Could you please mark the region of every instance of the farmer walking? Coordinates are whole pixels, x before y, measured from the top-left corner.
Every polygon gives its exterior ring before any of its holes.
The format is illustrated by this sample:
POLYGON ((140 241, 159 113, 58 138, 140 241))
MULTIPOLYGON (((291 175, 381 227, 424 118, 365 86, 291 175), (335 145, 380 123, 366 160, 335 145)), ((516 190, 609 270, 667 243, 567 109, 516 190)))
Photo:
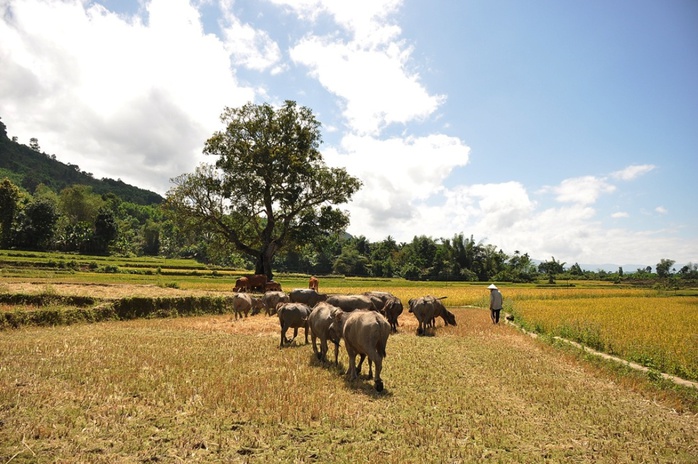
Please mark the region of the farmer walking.
POLYGON ((502 295, 498 289, 494 284, 487 287, 490 291, 490 307, 492 323, 497 324, 499 323, 500 313, 502 309, 503 303, 503 299, 502 295))

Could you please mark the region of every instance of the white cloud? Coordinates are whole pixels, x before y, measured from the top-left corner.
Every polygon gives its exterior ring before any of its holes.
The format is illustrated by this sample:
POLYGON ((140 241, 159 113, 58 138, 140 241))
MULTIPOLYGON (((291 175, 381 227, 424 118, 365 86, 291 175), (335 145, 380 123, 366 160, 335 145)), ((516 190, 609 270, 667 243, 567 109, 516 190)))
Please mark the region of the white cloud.
POLYGON ((659 206, 655 208, 655 212, 656 212, 662 215, 668 214, 668 210, 662 206, 659 206))
POLYGON ((541 191, 546 192, 550 191, 556 195, 556 201, 563 203, 576 203, 582 205, 587 205, 595 203, 599 196, 604 193, 611 193, 615 191, 616 187, 608 183, 602 178, 591 176, 584 176, 563 180, 558 186, 550 187, 546 187, 541 191))
POLYGON ((10 0, 0 21, 0 54, 3 64, 0 68, 0 96, 2 115, 10 133, 26 143, 30 137, 37 137, 44 150, 80 166, 91 165, 96 177, 121 178, 127 182, 164 193, 173 175, 192 170, 200 159, 203 142, 218 126, 218 116, 225 105, 234 106, 254 99, 254 91, 238 84, 229 66, 229 56, 222 42, 214 36, 204 34, 198 11, 185 0, 154 0, 146 4, 145 18, 119 16, 97 5, 75 0, 10 0))
POLYGON ((616 212, 611 215, 612 218, 628 218, 629 216, 630 215, 626 212, 616 212))
POLYGON ((346 41, 336 34, 329 36, 308 35, 291 48, 290 55, 294 61, 309 68, 311 76, 315 78, 330 92, 338 96, 343 103, 343 113, 351 129, 360 134, 377 135, 389 124, 405 124, 411 121, 423 119, 432 114, 442 103, 446 97, 430 95, 422 84, 418 73, 408 68, 412 49, 399 39, 401 31, 399 27, 388 22, 388 18, 402 2, 397 1, 377 2, 367 0, 360 2, 329 2, 287 1, 279 2, 293 7, 302 15, 311 12, 326 11, 351 34, 352 40, 346 41))
POLYGON ((259 71, 264 71, 272 69, 272 74, 279 74, 285 67, 281 62, 282 55, 278 44, 271 39, 267 32, 259 30, 248 24, 244 24, 231 13, 233 0, 222 0, 220 5, 224 15, 220 21, 227 52, 231 55, 233 64, 259 71))
POLYGON ((346 167, 349 173, 361 179, 364 185, 347 208, 351 211, 353 226, 359 226, 370 239, 380 240, 389 234, 402 236, 398 229, 406 230, 409 220, 417 216, 420 203, 444 192, 443 183, 455 167, 467 165, 470 150, 457 138, 441 135, 433 135, 426 137, 408 137, 404 139, 395 138, 382 140, 366 136, 349 135, 344 138, 340 147, 326 150, 325 157, 328 165, 346 167))
POLYGON ((626 181, 633 180, 640 176, 653 170, 656 166, 649 164, 643 165, 632 165, 627 167, 622 170, 614 172, 611 175, 613 178, 626 181))

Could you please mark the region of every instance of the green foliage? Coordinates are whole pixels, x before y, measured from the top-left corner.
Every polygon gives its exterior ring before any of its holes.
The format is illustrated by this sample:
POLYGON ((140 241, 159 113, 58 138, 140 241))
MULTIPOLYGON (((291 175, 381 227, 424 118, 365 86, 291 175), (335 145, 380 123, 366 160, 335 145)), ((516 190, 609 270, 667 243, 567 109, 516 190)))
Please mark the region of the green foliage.
POLYGON ((20 192, 18 187, 12 183, 9 179, 5 178, 0 184, 0 247, 5 248, 11 243, 12 233, 12 225, 19 206, 18 204, 20 196, 20 192))
POLYGON ((327 167, 318 148, 321 142, 320 125, 309 108, 297 106, 295 102, 287 101, 277 110, 268 104, 248 104, 239 108, 226 108, 221 118, 226 125, 225 130, 214 133, 205 144, 204 153, 218 157, 215 165, 201 165, 192 174, 183 174, 174 180, 176 187, 168 192, 166 205, 183 229, 204 229, 223 238, 239 251, 255 261, 255 272, 272 277, 272 263, 276 253, 285 248, 299 246, 331 233, 343 230, 348 224, 348 216, 334 206, 347 202, 360 187, 361 182, 347 173, 345 169, 327 167))
MULTIPOLYGON (((111 193, 126 201, 142 205, 155 205, 164 201, 161 196, 153 192, 129 185, 119 180, 104 178, 100 180, 94 178, 92 174, 81 171, 78 165, 64 164, 57 160, 55 155, 48 155, 41 152, 37 142, 35 149, 12 141, 0 132, 0 170, 5 170, 15 173, 16 177, 12 180, 20 179, 20 186, 33 193, 37 186, 43 184, 57 192, 74 185, 83 185, 91 187, 94 192, 99 195, 111 193)), ((4 123, 1 129, 5 130, 4 123)))

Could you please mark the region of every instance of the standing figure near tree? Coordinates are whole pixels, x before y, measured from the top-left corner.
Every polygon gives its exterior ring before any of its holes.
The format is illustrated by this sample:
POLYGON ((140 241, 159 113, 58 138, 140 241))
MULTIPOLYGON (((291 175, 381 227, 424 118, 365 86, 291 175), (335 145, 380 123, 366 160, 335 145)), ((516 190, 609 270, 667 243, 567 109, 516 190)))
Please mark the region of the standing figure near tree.
POLYGON ((493 283, 488 288, 490 291, 490 302, 489 306, 491 314, 491 319, 493 324, 499 324, 500 313, 502 309, 503 305, 503 299, 502 295, 498 289, 493 283))

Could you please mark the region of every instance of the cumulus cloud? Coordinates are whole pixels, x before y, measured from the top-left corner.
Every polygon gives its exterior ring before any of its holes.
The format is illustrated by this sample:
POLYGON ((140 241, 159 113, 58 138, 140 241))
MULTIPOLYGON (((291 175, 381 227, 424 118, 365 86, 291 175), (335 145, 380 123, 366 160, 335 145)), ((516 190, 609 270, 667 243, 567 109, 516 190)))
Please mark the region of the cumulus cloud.
MULTIPOLYGON (((326 160, 329 165, 346 167, 351 174, 360 178, 364 184, 363 188, 356 194, 349 208, 351 212, 353 224, 370 227, 378 233, 387 223, 404 229, 406 221, 415 217, 418 212, 418 204, 444 192, 443 183, 455 167, 467 165, 470 149, 457 138, 436 134, 425 137, 392 138, 383 140, 368 136, 348 135, 343 138, 340 147, 328 149, 325 153, 326 160)), ((385 237, 372 236, 377 240, 385 237)))
POLYGON ((659 206, 655 208, 655 212, 656 212, 662 215, 668 214, 668 210, 662 206, 659 206))
POLYGON ((343 114, 351 130, 363 135, 378 135, 389 124, 405 124, 410 121, 423 119, 432 114, 443 103, 445 96, 431 95, 422 84, 418 73, 410 69, 409 61, 413 50, 400 39, 401 29, 387 20, 402 2, 396 1, 364 1, 358 2, 304 1, 277 1, 294 8, 302 16, 313 11, 314 18, 321 10, 327 13, 350 34, 351 40, 345 40, 336 34, 322 36, 309 34, 290 49, 290 56, 297 63, 308 67, 310 74, 330 92, 340 98, 343 103, 343 114))
POLYGON ((129 183, 165 193, 173 173, 191 171, 198 161, 203 143, 218 125, 217 118, 225 105, 241 104, 254 98, 254 91, 239 84, 230 68, 230 58, 224 44, 214 36, 204 34, 198 10, 185 0, 154 0, 145 4, 144 17, 116 15, 99 5, 75 0, 11 0, 6 3, 0 23, 0 54, 3 64, 0 68, 2 111, 10 134, 18 136, 21 142, 36 136, 45 150, 78 165, 92 165, 97 177, 121 178, 129 183))
POLYGON ((611 215, 612 218, 628 218, 629 216, 630 215, 626 212, 616 212, 611 215))

